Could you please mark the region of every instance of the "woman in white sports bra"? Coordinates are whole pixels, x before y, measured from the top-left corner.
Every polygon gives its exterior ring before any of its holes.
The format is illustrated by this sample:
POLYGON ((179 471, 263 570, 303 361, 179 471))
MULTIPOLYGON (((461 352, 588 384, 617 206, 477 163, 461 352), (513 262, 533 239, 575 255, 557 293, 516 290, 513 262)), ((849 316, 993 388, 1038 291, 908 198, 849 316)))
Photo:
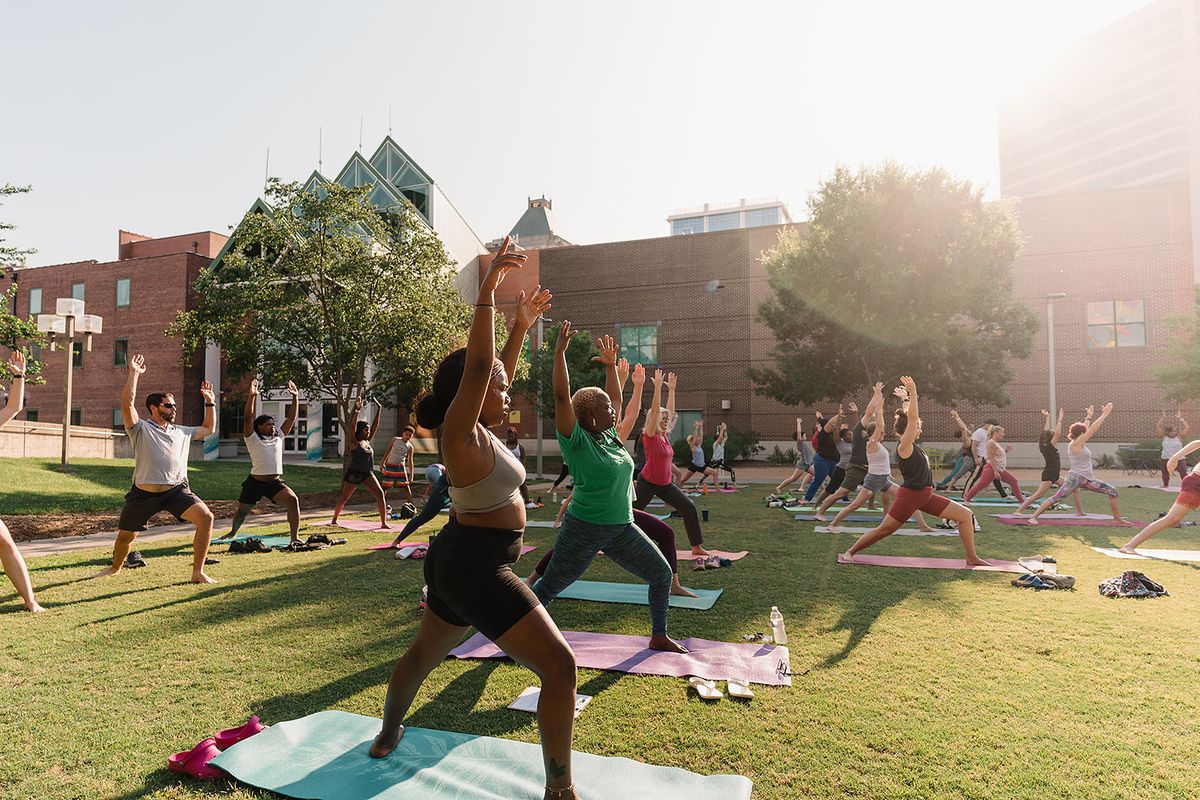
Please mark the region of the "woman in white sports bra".
POLYGON ((433 542, 424 563, 429 603, 416 637, 391 674, 381 730, 370 748, 371 757, 384 758, 396 748, 404 730, 402 722, 422 682, 474 626, 511 657, 537 674, 542 687, 538 715, 546 773, 544 800, 576 799, 571 773, 571 747, 576 685, 575 658, 557 626, 531 590, 510 568, 519 556, 527 513, 518 488, 526 478, 524 468, 488 428, 507 422, 509 381, 528 329, 549 306, 550 292, 538 288, 528 298, 521 292, 515 323, 499 359, 495 355, 495 290, 507 272, 522 265, 527 256, 508 252, 508 237, 495 256, 480 287, 467 346, 446 356, 435 373, 432 390, 416 409, 418 425, 437 431, 447 470, 452 518, 433 542))
MULTIPOLYGON (((1163 488, 1169 487, 1172 470, 1168 466, 1168 462, 1184 447, 1182 439, 1190 431, 1190 425, 1183 419, 1181 414, 1177 412, 1178 425, 1167 425, 1167 412, 1164 410, 1156 425, 1156 435, 1161 438, 1160 464, 1163 488)), ((1176 469, 1182 480, 1187 474, 1186 462, 1182 463, 1176 460, 1176 469)))

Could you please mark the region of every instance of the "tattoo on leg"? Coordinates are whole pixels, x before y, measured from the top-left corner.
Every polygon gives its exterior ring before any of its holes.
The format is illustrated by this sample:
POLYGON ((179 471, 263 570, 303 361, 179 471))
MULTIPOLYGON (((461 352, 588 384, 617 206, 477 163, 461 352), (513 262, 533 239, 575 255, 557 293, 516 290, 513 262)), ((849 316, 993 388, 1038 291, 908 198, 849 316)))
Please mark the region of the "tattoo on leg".
POLYGON ((557 778, 563 777, 567 772, 567 767, 558 765, 557 761, 553 758, 551 758, 547 767, 547 772, 550 777, 557 778))

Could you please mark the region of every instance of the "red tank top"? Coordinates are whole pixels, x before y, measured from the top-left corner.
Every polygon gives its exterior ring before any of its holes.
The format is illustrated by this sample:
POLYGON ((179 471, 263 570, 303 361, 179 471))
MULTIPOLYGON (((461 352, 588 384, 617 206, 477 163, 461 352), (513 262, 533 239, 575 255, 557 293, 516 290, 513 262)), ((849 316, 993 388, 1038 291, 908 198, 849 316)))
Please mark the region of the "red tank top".
POLYGON ((642 436, 646 459, 641 475, 651 484, 663 486, 673 483, 673 473, 671 467, 674 451, 666 436, 660 433, 654 436, 649 436, 643 433, 642 436))

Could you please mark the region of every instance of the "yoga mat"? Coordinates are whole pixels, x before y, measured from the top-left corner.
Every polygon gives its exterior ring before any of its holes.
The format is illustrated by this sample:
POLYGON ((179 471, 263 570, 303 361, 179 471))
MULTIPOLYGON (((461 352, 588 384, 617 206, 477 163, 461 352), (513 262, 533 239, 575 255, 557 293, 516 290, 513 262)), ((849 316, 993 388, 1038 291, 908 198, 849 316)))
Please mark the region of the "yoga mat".
MULTIPOLYGON (((367 751, 382 725, 379 719, 329 709, 295 720, 276 724, 220 753, 211 763, 231 773, 241 782, 290 797, 317 800, 489 800, 500 798, 542 798, 545 779, 541 748, 536 744, 407 726, 396 750, 384 759, 371 759, 367 751)), ((752 785, 748 778, 732 775, 703 776, 680 769, 576 752, 572 757, 573 779, 581 795, 589 800, 614 800, 641 797, 675 800, 750 800, 752 785)))
POLYGON ((1093 547, 1092 550, 1112 558, 1125 559, 1160 560, 1188 562, 1200 562, 1200 551, 1138 548, 1138 554, 1134 555, 1120 552, 1114 548, 1105 548, 1093 547))
MULTIPOLYGON (((334 526, 330 520, 310 523, 312 527, 329 526, 340 527, 348 530, 365 531, 378 531, 389 530, 380 527, 380 523, 377 523, 372 520, 348 519, 342 519, 334 526)), ((395 526, 397 531, 403 526, 395 526)))
MULTIPOLYGON (((579 580, 569 586, 558 595, 558 599, 568 599, 615 603, 648 605, 648 586, 643 584, 585 581, 579 580)), ((702 610, 711 609, 724 589, 710 590, 687 587, 700 596, 696 598, 670 595, 669 607, 702 610)))
MULTIPOLYGON (((563 635, 575 656, 577 665, 581 667, 629 673, 679 677, 696 676, 712 680, 747 679, 754 683, 778 686, 791 686, 791 676, 788 647, 767 644, 750 644, 719 642, 690 637, 679 642, 691 652, 685 654, 669 653, 651 650, 646 647, 648 637, 585 632, 563 631, 563 635)), ((503 652, 479 632, 448 654, 459 659, 503 658, 503 652)))
POLYGON ((1179 493, 1182 489, 1179 487, 1163 487, 1152 487, 1158 490, 1163 492, 1174 493, 1179 493))
MULTIPOLYGON (((895 532, 893 535, 921 536, 930 537, 944 536, 957 537, 958 535, 957 531, 936 529, 930 532, 924 532, 917 529, 908 530, 902 529, 895 532)), ((838 531, 830 531, 828 527, 819 525, 814 528, 815 532, 824 533, 833 533, 862 534, 870 532, 874 528, 841 526, 838 531)))
MULTIPOLYGON (((813 514, 819 510, 819 506, 807 505, 800 505, 796 506, 783 506, 784 512, 804 513, 813 514)), ((882 516, 884 512, 881 508, 869 509, 864 506, 857 509, 852 513, 867 515, 877 515, 882 516)), ((840 510, 835 505, 826 510, 828 515, 836 515, 840 510)))
POLYGON ((266 545, 270 547, 284 547, 288 545, 290 541, 290 536, 286 535, 266 535, 242 534, 229 539, 213 539, 211 543, 213 545, 223 544, 227 545, 237 541, 243 541, 253 538, 258 538, 266 545))
MULTIPOLYGON (((369 551, 398 550, 407 547, 423 546, 428 547, 428 542, 405 540, 402 544, 401 548, 393 548, 390 543, 373 545, 364 548, 369 551)), ((534 546, 523 545, 521 549, 521 556, 538 548, 534 546)))
MULTIPOLYGON (((1087 512, 1081 517, 1072 512, 1052 512, 1041 515, 1040 519, 1085 519, 1112 520, 1112 515, 1094 512, 1087 512)), ((989 515, 997 518, 1012 517, 1017 519, 1028 518, 1031 514, 1019 515, 1021 516, 999 513, 989 515)))
MULTIPOLYGON (((748 555, 748 551, 742 551, 730 552, 718 550, 708 550, 710 556, 715 556, 733 561, 737 561, 748 555)), ((689 561, 700 556, 695 556, 689 551, 677 550, 676 555, 677 559, 681 561, 689 561)))
POLYGON ((541 528, 553 528, 555 523, 551 520, 532 520, 526 522, 526 528, 532 527, 541 528))
MULTIPOLYGON (((860 514, 856 512, 843 517, 843 522, 862 522, 879 523, 884 519, 882 515, 876 516, 860 514)), ((820 522, 811 514, 796 514, 794 518, 796 521, 811 522, 820 522)), ((826 516, 830 522, 837 515, 829 514, 826 516)), ((911 520, 902 524, 909 525, 916 524, 911 520)))
MULTIPOLYGON (((1054 517, 1048 514, 1044 514, 1039 519, 1039 525, 1062 526, 1115 527, 1144 527, 1147 523, 1131 521, 1117 523, 1109 516, 1079 518, 1072 515, 1060 517, 1054 517)), ((994 515, 1003 523, 1008 525, 1029 526, 1029 517, 1019 517, 1008 515, 994 515)))
POLYGON ((1026 573, 1029 572, 1017 562, 994 559, 986 559, 992 563, 988 566, 967 566, 964 559, 903 557, 899 556, 873 555, 860 553, 851 561, 846 561, 843 554, 839 554, 836 561, 841 564, 868 565, 890 567, 967 570, 972 571, 988 571, 1026 573))

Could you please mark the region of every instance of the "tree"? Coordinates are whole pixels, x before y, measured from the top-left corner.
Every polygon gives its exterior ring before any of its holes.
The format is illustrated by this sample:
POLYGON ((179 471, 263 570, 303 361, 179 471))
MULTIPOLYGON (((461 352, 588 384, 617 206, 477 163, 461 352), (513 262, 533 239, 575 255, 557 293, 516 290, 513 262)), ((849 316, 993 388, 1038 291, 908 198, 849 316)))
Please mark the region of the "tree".
POLYGON ((758 393, 792 405, 840 399, 887 376, 914 375, 924 396, 944 403, 1007 404, 1005 388, 1013 373, 1006 360, 1028 356, 1036 323, 1034 313, 1013 297, 1011 265, 1018 251, 1016 221, 1007 205, 983 202, 981 190, 936 168, 921 173, 887 163, 876 169, 838 169, 809 200, 810 221, 805 230, 784 235, 765 260, 774 296, 760 306, 759 316, 775 333, 774 367, 748 370, 758 393))
MULTIPOLYGON (((559 326, 545 329, 545 340, 538 351, 529 355, 529 367, 526 375, 513 382, 513 390, 525 396, 542 418, 553 420, 555 411, 552 389, 552 371, 559 326)), ((587 386, 603 386, 605 379, 604 367, 590 359, 598 353, 588 332, 580 330, 570 341, 565 354, 572 387, 578 389, 587 386)), ((528 355, 528 340, 525 348, 528 355)))
POLYGON ((1167 398, 1181 403, 1200 398, 1200 285, 1195 293, 1195 313, 1191 316, 1173 318, 1169 323, 1170 334, 1168 348, 1168 362, 1155 368, 1156 377, 1167 398))
POLYGON ((454 267, 439 239, 409 205, 380 212, 366 199, 369 187, 352 189, 329 183, 316 192, 307 192, 299 183, 270 182, 270 212, 248 214, 236 231, 224 257, 201 272, 194 288, 195 309, 180 313, 167 332, 182 338, 185 363, 209 341, 221 346, 230 377, 258 376, 265 386, 282 386, 290 378, 307 394, 333 398, 343 430, 354 423, 356 397, 373 395, 386 404, 410 406, 422 388, 430 386, 437 363, 448 352, 463 343, 471 313, 456 289, 454 267))
MULTIPOLYGON (((34 345, 40 346, 44 341, 44 336, 37 331, 36 323, 32 318, 22 319, 13 313, 18 287, 14 280, 0 296, 0 344, 13 350, 20 349, 27 358, 27 384, 41 383, 40 361, 33 357, 32 349, 34 345)), ((24 263, 25 257, 36 252, 33 248, 24 249, 5 244, 6 239, 0 236, 0 266, 18 266, 24 263)), ((30 186, 18 187, 7 183, 0 186, 0 198, 30 192, 30 186)), ((0 379, 8 380, 12 377, 6 358, 0 361, 0 379)), ((11 230, 16 227, 9 223, 0 222, 0 232, 11 230)), ((0 269, 1 278, 4 270, 0 269)))

